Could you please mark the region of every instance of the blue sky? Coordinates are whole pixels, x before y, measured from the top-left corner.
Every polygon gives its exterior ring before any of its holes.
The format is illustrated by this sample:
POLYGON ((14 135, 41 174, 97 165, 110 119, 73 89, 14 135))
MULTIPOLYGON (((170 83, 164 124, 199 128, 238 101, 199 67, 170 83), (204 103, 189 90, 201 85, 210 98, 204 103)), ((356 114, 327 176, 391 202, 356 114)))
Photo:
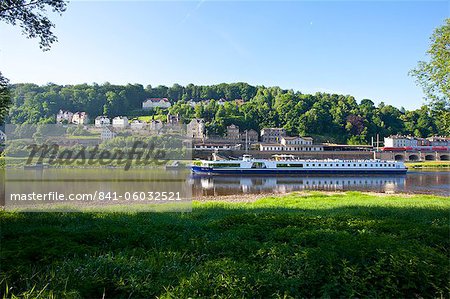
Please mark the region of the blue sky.
POLYGON ((381 101, 410 109, 420 107, 424 101, 421 90, 407 72, 416 66, 418 60, 426 59, 425 53, 429 45, 429 36, 449 15, 449 1, 343 1, 185 1, 181 2, 143 1, 72 1, 62 17, 52 16, 59 41, 46 53, 39 49, 37 40, 28 40, 20 34, 20 28, 0 24, 0 69, 13 83, 28 82, 43 84, 50 82, 64 84, 109 82, 119 84, 134 83, 170 86, 174 83, 214 84, 224 82, 247 82, 254 85, 277 86, 306 93, 325 92, 355 95, 357 100, 368 98, 377 103, 381 101))

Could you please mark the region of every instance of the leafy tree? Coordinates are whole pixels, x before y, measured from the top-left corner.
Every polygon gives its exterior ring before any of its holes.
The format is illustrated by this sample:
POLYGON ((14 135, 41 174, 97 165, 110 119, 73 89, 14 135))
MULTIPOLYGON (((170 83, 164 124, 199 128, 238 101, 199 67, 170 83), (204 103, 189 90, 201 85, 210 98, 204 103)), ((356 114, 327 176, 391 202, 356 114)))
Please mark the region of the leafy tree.
POLYGON ((438 118, 437 124, 441 134, 450 135, 450 47, 450 18, 447 18, 443 25, 435 30, 430 39, 431 43, 429 50, 427 52, 430 58, 429 62, 420 61, 417 68, 411 71, 410 74, 415 77, 417 82, 422 88, 431 105, 432 110, 432 114, 438 118))
POLYGON ((40 38, 40 49, 47 50, 50 48, 51 44, 58 40, 57 38, 53 33, 54 24, 50 21, 46 15, 47 10, 50 9, 54 12, 61 14, 66 10, 66 1, 62 0, 8 0, 4 1, 0 1, 0 20, 12 25, 18 24, 22 28, 22 32, 29 38, 40 38))
POLYGON ((4 77, 2 75, 0 71, 0 123, 3 123, 4 118, 8 112, 8 108, 11 102, 10 96, 10 92, 8 86, 8 80, 4 77))
MULTIPOLYGON (((0 21, 6 22, 8 24, 14 25, 18 24, 22 28, 22 32, 29 38, 39 38, 40 40, 39 47, 44 50, 44 51, 50 49, 51 44, 57 41, 57 37, 53 34, 52 29, 54 25, 48 18, 46 15, 47 9, 51 8, 53 12, 61 14, 66 10, 66 0, 2 0, 0 3, 0 21)), ((3 122, 3 119, 7 112, 11 102, 9 97, 8 84, 8 80, 0 73, 0 122, 3 122)))

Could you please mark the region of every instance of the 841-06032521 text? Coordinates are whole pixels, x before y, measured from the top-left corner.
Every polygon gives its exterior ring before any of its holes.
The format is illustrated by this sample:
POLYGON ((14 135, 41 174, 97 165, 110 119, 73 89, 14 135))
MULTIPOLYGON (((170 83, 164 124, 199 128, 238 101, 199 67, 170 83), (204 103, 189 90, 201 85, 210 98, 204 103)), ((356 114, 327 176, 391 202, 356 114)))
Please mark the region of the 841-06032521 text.
POLYGON ((96 191, 92 193, 71 193, 67 195, 63 193, 57 192, 38 193, 34 192, 30 193, 10 193, 10 201, 122 201, 181 201, 180 192, 162 191, 145 191, 123 192, 123 193, 107 191, 96 191))

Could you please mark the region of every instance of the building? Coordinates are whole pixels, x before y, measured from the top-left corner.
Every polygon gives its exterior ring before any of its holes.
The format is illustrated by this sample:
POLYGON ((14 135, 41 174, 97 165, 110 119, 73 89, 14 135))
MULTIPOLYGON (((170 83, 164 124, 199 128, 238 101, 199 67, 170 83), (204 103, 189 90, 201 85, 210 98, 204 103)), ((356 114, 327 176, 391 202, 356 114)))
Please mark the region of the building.
POLYGON ((111 124, 111 120, 106 116, 97 116, 95 119, 95 127, 101 127, 106 126, 111 124))
POLYGON ((174 115, 170 114, 167 114, 167 124, 172 126, 177 125, 181 124, 180 123, 180 121, 179 114, 174 115))
POLYGON ((284 128, 263 128, 261 131, 261 139, 263 143, 278 143, 281 141, 281 137, 282 137, 286 136, 286 132, 284 128))
POLYGON ((408 136, 396 135, 392 135, 384 138, 384 146, 387 147, 417 147, 418 145, 418 141, 414 137, 408 136))
POLYGON ((147 110, 153 109, 156 108, 167 108, 171 107, 171 105, 170 101, 166 98, 149 98, 142 103, 142 109, 147 110))
POLYGON ((319 151, 323 151, 323 146, 321 145, 314 145, 310 144, 306 145, 296 145, 298 144, 290 145, 284 145, 280 143, 262 143, 258 146, 260 146, 259 150, 262 151, 267 151, 288 152, 304 152, 319 151))
POLYGON ((130 124, 130 128, 134 130, 143 130, 147 125, 147 123, 143 121, 135 119, 136 120, 132 120, 130 124))
POLYGON ((227 101, 225 99, 221 98, 217 101, 218 106, 219 105, 224 105, 227 101))
POLYGON ((85 112, 77 112, 73 114, 71 122, 74 124, 80 125, 84 125, 89 123, 89 118, 87 113, 85 112))
POLYGON ((1 130, 0 131, 0 142, 1 144, 5 143, 7 138, 5 133, 1 130))
POLYGON ((115 128, 127 128, 129 126, 129 122, 127 117, 123 116, 118 116, 114 118, 113 117, 112 126, 115 128))
POLYGON ((250 144, 258 142, 258 138, 259 136, 257 132, 255 130, 251 129, 249 130, 247 130, 240 133, 240 139, 243 143, 247 143, 246 142, 250 144))
POLYGON ((285 146, 300 145, 312 145, 313 143, 313 139, 310 137, 292 137, 285 136, 281 137, 280 143, 285 146))
POLYGON ((239 127, 233 124, 230 125, 226 127, 227 131, 225 139, 230 140, 236 141, 240 140, 240 136, 239 127))
POLYGON ((116 133, 113 127, 109 126, 104 126, 102 129, 101 135, 101 139, 102 141, 107 140, 109 140, 115 137, 116 135, 116 133))
POLYGON ((449 146, 450 144, 449 138, 438 136, 428 137, 427 139, 431 144, 433 146, 449 146))
POLYGON ((66 124, 72 123, 73 112, 67 111, 59 110, 59 111, 56 116, 56 123, 68 123, 66 124))
POLYGON ((240 150, 241 146, 241 144, 235 144, 217 143, 202 143, 198 144, 194 144, 194 150, 208 151, 229 150, 240 150))
POLYGON ((154 120, 153 118, 149 124, 149 129, 152 131, 156 131, 154 132, 160 131, 163 127, 163 122, 159 120, 154 120))
POLYGON ((204 119, 195 118, 191 120, 191 121, 187 126, 187 133, 188 137, 195 139, 203 139, 206 137, 205 134, 205 124, 204 119))

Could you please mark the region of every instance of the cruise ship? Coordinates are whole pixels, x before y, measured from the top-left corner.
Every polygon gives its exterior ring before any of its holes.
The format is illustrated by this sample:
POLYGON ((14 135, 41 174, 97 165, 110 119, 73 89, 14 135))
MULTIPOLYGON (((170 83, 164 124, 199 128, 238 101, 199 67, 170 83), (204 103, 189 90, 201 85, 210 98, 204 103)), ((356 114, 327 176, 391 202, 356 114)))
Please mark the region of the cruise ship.
POLYGON ((285 175, 308 174, 405 174, 407 170, 403 162, 399 161, 365 160, 335 160, 331 159, 317 160, 306 160, 298 159, 291 155, 274 155, 272 159, 255 159, 248 155, 244 155, 242 160, 203 160, 195 161, 191 167, 193 174, 218 175, 285 175))

